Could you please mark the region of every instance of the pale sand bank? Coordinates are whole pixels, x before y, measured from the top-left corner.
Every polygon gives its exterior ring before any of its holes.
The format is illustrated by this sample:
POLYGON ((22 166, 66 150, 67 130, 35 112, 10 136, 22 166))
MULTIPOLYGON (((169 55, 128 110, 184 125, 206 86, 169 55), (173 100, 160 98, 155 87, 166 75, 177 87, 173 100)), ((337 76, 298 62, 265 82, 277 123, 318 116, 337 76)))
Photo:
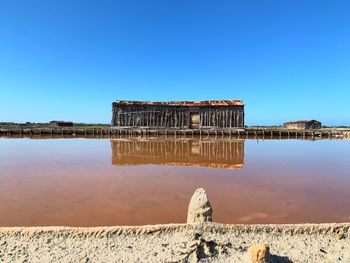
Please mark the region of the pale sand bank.
POLYGON ((90 228, 70 227, 18 227, 0 228, 0 259, 4 262, 157 262, 250 262, 247 258, 247 250, 250 245, 265 243, 270 245, 270 262, 350 262, 350 223, 334 224, 269 225, 229 225, 207 222, 209 223, 162 225, 131 227, 94 227, 90 228))

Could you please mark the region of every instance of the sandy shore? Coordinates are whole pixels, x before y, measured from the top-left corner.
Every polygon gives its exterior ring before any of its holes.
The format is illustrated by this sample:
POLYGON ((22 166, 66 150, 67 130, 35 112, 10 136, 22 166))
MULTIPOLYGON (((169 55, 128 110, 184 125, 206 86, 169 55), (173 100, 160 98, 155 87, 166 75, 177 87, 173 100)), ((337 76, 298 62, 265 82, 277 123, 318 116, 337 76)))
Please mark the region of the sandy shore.
POLYGON ((262 243, 270 244, 270 262, 350 262, 350 223, 334 224, 271 225, 229 225, 207 222, 209 223, 162 225, 131 227, 94 227, 90 228, 68 227, 19 227, 0 228, 0 259, 4 262, 199 262, 249 262, 247 249, 251 245, 262 243))

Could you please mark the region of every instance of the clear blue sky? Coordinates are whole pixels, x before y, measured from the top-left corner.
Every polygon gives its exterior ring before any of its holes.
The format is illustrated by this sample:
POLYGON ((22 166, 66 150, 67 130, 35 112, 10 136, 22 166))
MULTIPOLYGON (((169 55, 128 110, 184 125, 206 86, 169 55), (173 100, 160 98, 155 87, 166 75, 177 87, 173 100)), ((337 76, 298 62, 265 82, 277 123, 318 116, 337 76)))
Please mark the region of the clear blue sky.
POLYGON ((0 121, 28 121, 41 122, 59 119, 81 122, 109 123, 111 118, 111 103, 115 100, 146 100, 155 101, 178 100, 243 99, 246 104, 246 123, 250 125, 279 124, 287 120, 308 119, 318 119, 329 125, 350 125, 350 0, 274 0, 236 1, 146 0, 99 1, 77 0, 30 0, 0 0, 0 121))

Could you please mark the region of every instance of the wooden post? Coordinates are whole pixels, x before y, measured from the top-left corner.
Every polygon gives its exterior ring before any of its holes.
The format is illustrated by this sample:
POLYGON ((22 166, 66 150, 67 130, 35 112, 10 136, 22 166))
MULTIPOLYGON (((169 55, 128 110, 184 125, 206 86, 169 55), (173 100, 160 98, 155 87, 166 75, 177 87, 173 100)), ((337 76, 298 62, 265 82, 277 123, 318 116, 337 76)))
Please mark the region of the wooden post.
POLYGON ((206 125, 208 128, 211 124, 210 119, 210 111, 208 110, 207 109, 205 113, 206 115, 206 125))
POLYGON ((182 109, 180 112, 180 124, 183 129, 184 126, 183 113, 182 109))
POLYGON ((234 125, 233 123, 234 127, 238 127, 237 122, 238 124, 237 119, 237 113, 235 110, 234 115, 234 125))
POLYGON ((168 128, 167 127, 167 118, 168 112, 169 111, 165 110, 165 114, 164 118, 165 116, 164 123, 164 127, 168 128))

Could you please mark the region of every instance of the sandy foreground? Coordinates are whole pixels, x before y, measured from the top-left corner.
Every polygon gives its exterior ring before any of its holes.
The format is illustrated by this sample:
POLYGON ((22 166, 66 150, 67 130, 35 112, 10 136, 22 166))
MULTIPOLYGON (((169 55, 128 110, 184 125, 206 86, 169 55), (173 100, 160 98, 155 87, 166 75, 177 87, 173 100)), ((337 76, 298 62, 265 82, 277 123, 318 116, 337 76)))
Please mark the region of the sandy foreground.
POLYGON ((203 223, 159 225, 132 227, 118 226, 114 227, 93 227, 89 228, 75 227, 7 227, 0 228, 0 259, 4 262, 157 262, 252 262, 248 255, 248 249, 250 245, 259 244, 270 244, 270 253, 269 262, 350 262, 350 223, 334 224, 269 225, 230 225, 207 222, 203 223))

